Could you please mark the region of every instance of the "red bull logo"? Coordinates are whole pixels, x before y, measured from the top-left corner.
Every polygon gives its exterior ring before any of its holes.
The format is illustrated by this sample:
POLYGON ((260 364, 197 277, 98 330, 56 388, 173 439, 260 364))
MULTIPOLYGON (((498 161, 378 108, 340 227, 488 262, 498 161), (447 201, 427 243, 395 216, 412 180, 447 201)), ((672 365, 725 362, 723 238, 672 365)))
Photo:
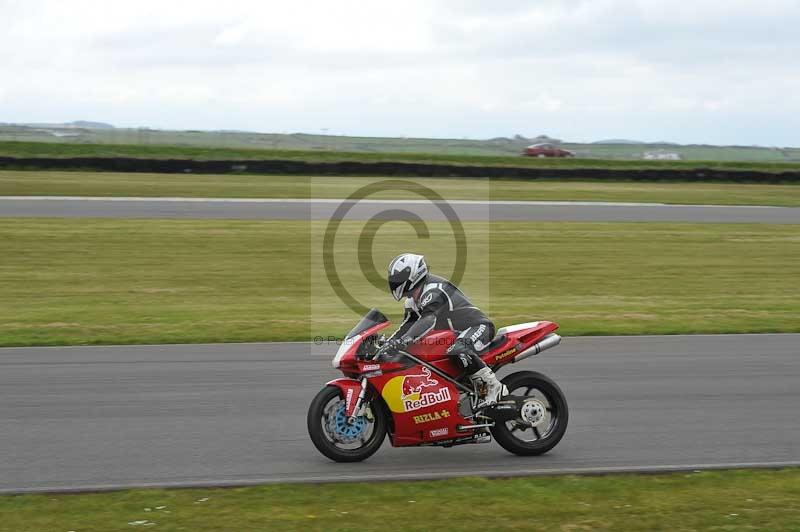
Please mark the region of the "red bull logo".
POLYGON ((402 388, 402 393, 404 397, 409 396, 415 393, 421 393, 423 388, 438 386, 438 380, 431 378, 430 370, 426 367, 423 367, 421 375, 409 375, 404 377, 402 388))
POLYGON ((417 400, 411 399, 404 400, 403 403, 406 412, 420 409, 424 407, 430 406, 448 401, 451 397, 449 388, 443 388, 435 392, 421 394, 421 398, 417 400))
POLYGON ((423 367, 421 374, 408 375, 395 377, 387 382, 382 391, 382 395, 387 404, 393 412, 401 413, 408 412, 448 401, 452 398, 449 387, 439 388, 439 381, 431 376, 429 368, 423 367))

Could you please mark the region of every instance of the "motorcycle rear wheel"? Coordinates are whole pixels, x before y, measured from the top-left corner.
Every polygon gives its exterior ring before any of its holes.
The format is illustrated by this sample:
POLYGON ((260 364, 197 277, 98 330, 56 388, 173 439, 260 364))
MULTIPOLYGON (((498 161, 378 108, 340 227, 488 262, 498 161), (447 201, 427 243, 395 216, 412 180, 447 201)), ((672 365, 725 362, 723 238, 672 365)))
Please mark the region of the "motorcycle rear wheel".
POLYGON ((345 402, 340 389, 334 386, 326 386, 315 397, 310 404, 307 417, 307 426, 309 435, 316 448, 325 456, 337 462, 356 462, 364 460, 376 452, 383 442, 387 431, 386 420, 381 409, 369 406, 371 414, 359 417, 354 425, 348 426, 343 424, 343 412, 345 402))
POLYGON ((523 420, 521 415, 516 420, 500 422, 490 429, 497 443, 511 453, 524 456, 542 455, 552 449, 561 439, 566 431, 568 420, 568 409, 565 396, 556 383, 541 373, 530 371, 520 371, 507 376, 501 380, 511 395, 529 397, 530 418, 537 420, 533 422, 523 420))

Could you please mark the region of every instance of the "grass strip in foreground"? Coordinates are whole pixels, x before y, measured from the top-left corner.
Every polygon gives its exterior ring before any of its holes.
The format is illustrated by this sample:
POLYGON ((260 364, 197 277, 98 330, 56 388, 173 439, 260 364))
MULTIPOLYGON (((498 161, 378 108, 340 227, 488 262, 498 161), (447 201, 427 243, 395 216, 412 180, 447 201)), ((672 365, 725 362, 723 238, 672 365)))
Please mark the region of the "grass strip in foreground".
MULTIPOLYGON (((325 281, 323 272, 311 270, 311 232, 321 232, 325 222, 193 220, 0 219, 0 345, 36 345, 308 340, 315 335, 343 335, 357 320, 336 297, 312 298, 311 285, 325 281)), ((461 286, 500 325, 540 319, 560 322, 563 335, 777 332, 800 332, 800 227, 791 225, 725 224, 472 222, 464 224, 468 234, 485 233, 487 249, 472 249, 473 261, 461 286)), ((420 240, 408 224, 390 223, 381 228, 372 254, 376 265, 386 264, 400 250, 414 250, 426 254, 434 270, 449 276, 455 255, 449 225, 429 222, 430 238, 420 240)), ((358 268, 340 270, 342 282, 357 298, 380 308, 396 321, 402 308, 389 295, 366 282, 358 268)), ((344 245, 336 260, 353 260, 363 222, 344 222, 336 238, 344 245)))
POLYGON ((241 488, 144 490, 72 495, 29 495, 0 497, 0 532, 66 531, 85 532, 131 531, 139 528, 170 531, 187 530, 194 532, 268 530, 295 531, 318 530, 408 531, 541 530, 619 530, 634 531, 679 530, 800 530, 800 472, 797 468, 774 471, 723 471, 647 475, 573 476, 491 480, 474 478, 437 481, 310 485, 279 485, 241 488))
MULTIPOLYGON (((237 174, 213 175, 92 172, 0 171, 0 196, 97 196, 267 198, 344 198, 357 188, 377 181, 372 177, 243 175, 237 174)), ((447 199, 479 199, 489 193, 490 200, 593 201, 644 202, 683 204, 757 205, 800 206, 800 185, 784 184, 678 183, 520 180, 449 178, 421 178, 414 180, 436 190, 447 199)), ((384 199, 418 199, 417 195, 401 191, 394 191, 384 199)))

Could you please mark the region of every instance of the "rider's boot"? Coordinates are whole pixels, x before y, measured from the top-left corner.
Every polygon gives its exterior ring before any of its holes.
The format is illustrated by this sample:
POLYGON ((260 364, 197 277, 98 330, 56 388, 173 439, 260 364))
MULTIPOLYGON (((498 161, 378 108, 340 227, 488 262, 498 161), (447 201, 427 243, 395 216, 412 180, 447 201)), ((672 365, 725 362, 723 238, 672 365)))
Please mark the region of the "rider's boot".
POLYGON ((484 385, 486 392, 482 402, 478 404, 477 408, 481 409, 496 404, 502 396, 508 394, 508 390, 497 378, 493 371, 488 367, 484 367, 468 377, 478 390, 484 385))

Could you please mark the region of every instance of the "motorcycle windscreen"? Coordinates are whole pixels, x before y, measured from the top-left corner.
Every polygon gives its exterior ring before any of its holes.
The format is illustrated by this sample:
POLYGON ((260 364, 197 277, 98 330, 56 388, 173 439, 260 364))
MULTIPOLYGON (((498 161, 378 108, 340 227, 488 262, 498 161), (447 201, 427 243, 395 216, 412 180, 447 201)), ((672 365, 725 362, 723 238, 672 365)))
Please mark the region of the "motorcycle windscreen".
POLYGON ((375 308, 372 308, 347 335, 345 339, 350 339, 372 327, 381 323, 388 322, 388 318, 375 308))

